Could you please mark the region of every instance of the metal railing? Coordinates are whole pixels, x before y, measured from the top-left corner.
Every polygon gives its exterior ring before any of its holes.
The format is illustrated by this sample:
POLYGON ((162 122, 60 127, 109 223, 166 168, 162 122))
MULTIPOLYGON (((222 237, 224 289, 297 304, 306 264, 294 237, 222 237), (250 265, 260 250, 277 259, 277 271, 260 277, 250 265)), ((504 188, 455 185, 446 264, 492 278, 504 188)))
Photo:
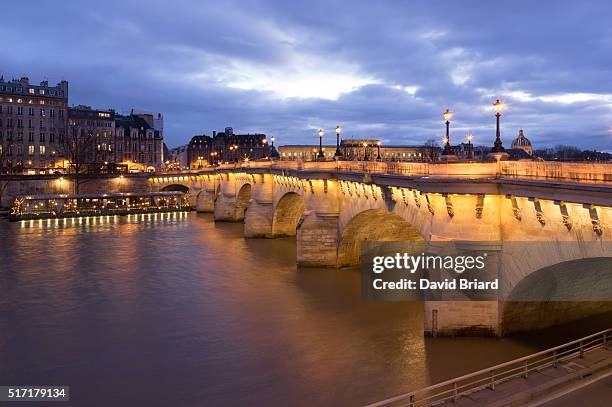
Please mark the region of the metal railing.
POLYGON ((531 373, 551 366, 556 367, 560 362, 578 357, 582 358, 585 353, 601 348, 606 348, 609 337, 612 333, 612 328, 605 330, 546 350, 465 375, 418 390, 400 395, 368 405, 367 407, 390 406, 406 406, 413 407, 434 405, 449 401, 457 401, 461 396, 488 388, 494 390, 497 384, 519 377, 527 378, 531 373))

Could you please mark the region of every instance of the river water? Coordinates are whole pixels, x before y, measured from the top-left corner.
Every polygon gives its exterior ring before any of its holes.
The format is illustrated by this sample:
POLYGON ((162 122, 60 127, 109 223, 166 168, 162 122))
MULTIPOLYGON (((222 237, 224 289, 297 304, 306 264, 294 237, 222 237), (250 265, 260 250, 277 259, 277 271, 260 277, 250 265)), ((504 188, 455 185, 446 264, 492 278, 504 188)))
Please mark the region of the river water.
POLYGON ((0 222, 0 385, 71 385, 72 406, 150 406, 313 405, 346 406, 362 405, 533 352, 560 339, 554 334, 508 339, 480 338, 422 338, 422 306, 417 303, 374 303, 361 300, 358 271, 350 269, 337 270, 295 269, 295 239, 243 239, 241 224, 214 223, 210 215, 191 214, 161 216, 18 223, 0 222))

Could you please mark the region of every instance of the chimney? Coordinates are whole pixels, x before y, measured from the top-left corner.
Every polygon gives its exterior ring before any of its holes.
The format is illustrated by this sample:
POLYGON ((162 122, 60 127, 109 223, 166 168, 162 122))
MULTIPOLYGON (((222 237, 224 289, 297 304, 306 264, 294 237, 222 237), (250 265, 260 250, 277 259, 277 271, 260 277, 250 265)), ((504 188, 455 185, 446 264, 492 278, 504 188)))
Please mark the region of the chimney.
POLYGON ((213 130, 212 135, 213 135, 213 139, 216 135, 216 131, 213 130))

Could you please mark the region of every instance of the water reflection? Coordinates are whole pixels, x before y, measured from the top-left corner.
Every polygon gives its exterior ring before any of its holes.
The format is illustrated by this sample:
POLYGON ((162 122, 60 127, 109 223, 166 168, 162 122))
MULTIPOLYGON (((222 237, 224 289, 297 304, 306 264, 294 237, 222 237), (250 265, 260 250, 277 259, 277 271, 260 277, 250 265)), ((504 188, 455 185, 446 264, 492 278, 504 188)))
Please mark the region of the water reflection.
POLYGON ((422 304, 367 302, 360 299, 359 278, 356 270, 295 269, 295 240, 243 239, 241 224, 214 224, 211 216, 191 214, 173 217, 128 217, 31 225, 0 223, 0 353, 0 383, 71 385, 76 405, 106 406, 110 405, 185 406, 218 405, 361 405, 531 352, 538 347, 522 340, 422 338, 422 304))

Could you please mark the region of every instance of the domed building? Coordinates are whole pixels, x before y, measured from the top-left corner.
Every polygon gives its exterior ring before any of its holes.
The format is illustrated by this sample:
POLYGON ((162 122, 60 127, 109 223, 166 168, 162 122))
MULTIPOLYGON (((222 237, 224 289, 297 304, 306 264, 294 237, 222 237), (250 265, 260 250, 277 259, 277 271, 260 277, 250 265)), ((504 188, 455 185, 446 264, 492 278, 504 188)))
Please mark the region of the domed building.
POLYGON ((531 156, 533 152, 532 144, 531 144, 530 140, 525 137, 524 132, 522 129, 520 129, 517 138, 512 141, 511 145, 511 149, 518 149, 522 150, 526 153, 531 156))

